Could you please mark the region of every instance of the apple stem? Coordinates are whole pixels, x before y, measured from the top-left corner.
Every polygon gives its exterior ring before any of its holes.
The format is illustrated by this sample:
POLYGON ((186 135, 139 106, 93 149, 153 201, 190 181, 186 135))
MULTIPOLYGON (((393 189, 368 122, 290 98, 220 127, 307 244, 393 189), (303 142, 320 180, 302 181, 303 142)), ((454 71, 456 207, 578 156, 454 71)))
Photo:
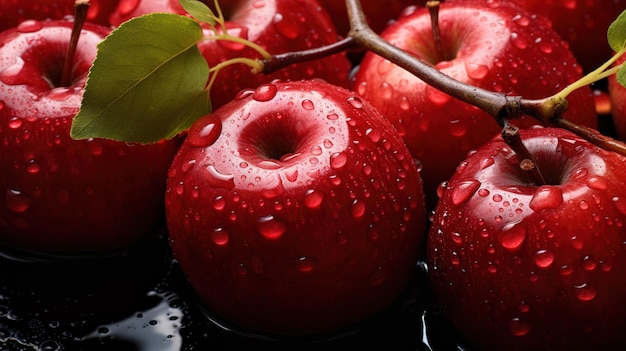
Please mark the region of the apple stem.
POLYGON ((441 61, 446 59, 443 48, 441 37, 439 22, 439 15, 440 1, 436 0, 427 1, 426 6, 429 12, 431 20, 431 25, 433 38, 436 52, 438 60, 436 61, 441 61))
POLYGON ((71 84, 74 59, 82 29, 86 21, 88 10, 90 5, 89 0, 76 0, 74 5, 75 7, 75 16, 70 40, 65 58, 64 66, 60 83, 60 86, 65 87, 71 84))
POLYGON ((537 186, 548 184, 547 183, 542 173, 533 157, 524 144, 519 134, 519 128, 510 123, 506 122, 502 130, 501 135, 503 139, 519 157, 521 160, 519 165, 521 169, 528 173, 537 186))

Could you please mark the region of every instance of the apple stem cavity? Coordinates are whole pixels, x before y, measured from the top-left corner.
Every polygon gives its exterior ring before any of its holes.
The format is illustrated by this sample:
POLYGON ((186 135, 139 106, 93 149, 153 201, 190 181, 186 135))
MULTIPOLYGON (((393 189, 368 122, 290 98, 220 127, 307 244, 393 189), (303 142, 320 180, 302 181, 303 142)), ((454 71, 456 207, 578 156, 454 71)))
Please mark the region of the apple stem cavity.
POLYGON ((433 38, 438 61, 446 60, 446 56, 444 53, 441 37, 439 22, 439 15, 440 1, 434 0, 430 0, 432 1, 427 1, 426 6, 429 12, 431 20, 431 25, 433 38))
POLYGON ((502 129, 501 135, 504 140, 518 156, 521 160, 519 166, 524 171, 533 179, 535 185, 539 186, 547 184, 546 180, 538 166, 538 165, 534 158, 524 144, 519 133, 519 128, 516 126, 507 122, 502 129))
POLYGON ((73 26, 69 43, 65 58, 61 80, 59 83, 62 88, 71 85, 75 53, 77 49, 78 43, 82 29, 86 21, 88 10, 90 6, 89 0, 76 0, 74 5, 75 9, 75 13, 73 26))

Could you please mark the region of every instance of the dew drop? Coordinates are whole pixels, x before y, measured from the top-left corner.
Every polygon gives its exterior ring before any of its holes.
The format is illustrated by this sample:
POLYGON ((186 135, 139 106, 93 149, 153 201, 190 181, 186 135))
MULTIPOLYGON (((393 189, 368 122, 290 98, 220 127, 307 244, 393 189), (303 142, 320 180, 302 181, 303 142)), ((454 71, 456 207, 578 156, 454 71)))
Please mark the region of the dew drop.
POLYGON ((348 158, 347 154, 346 154, 342 152, 335 152, 337 153, 333 153, 330 157, 330 164, 333 169, 339 169, 343 167, 347 164, 348 158))
POLYGON ((354 200, 351 206, 351 214, 355 219, 361 218, 364 216, 366 209, 366 204, 362 202, 357 199, 355 200, 354 200))
POLYGON ((278 91, 277 87, 273 84, 269 83, 268 84, 264 84, 255 89, 254 93, 252 95, 253 99, 260 102, 263 102, 271 100, 275 97, 278 91))
POLYGON ((539 250, 535 253, 534 257, 534 261, 537 266, 541 268, 547 268, 551 266, 554 261, 555 257, 554 253, 552 251, 548 250, 539 250))
POLYGON ((283 222, 270 215, 259 218, 257 221, 257 228, 260 234, 267 239, 272 240, 278 239, 285 233, 287 229, 287 225, 283 222))
POLYGON ((222 197, 224 196, 217 196, 213 201, 213 208, 218 211, 220 211, 224 209, 226 205, 226 200, 222 197))
POLYGON ((390 61, 386 59, 378 62, 377 69, 379 75, 385 75, 395 68, 395 64, 390 61))
POLYGON ((299 34, 299 30, 300 26, 296 23, 292 23, 285 18, 281 13, 276 13, 273 19, 273 23, 279 33, 285 37, 289 39, 296 39, 299 34))
POLYGON ((613 197, 612 200, 613 205, 619 213, 625 216, 626 216, 626 199, 621 197, 613 197))
POLYGON ((353 107, 359 109, 363 107, 363 101, 359 98, 354 96, 347 98, 347 102, 353 107))
POLYGON ((545 185, 538 187, 530 201, 529 206, 533 211, 538 212, 545 209, 554 209, 559 207, 563 202, 563 198, 562 189, 558 187, 545 185))
POLYGON ((15 85, 24 84, 24 78, 20 74, 22 70, 24 65, 24 61, 18 56, 15 63, 0 71, 0 81, 8 85, 15 85))
POLYGON ((41 22, 36 20, 27 20, 22 22, 17 26, 16 30, 22 33, 31 33, 36 32, 42 29, 44 27, 43 26, 41 22))
POLYGON ((41 168, 40 164, 35 160, 31 160, 27 162, 26 165, 25 169, 27 173, 32 174, 36 174, 40 172, 41 168))
POLYGON ((426 89, 427 98, 433 103, 437 105, 442 105, 448 102, 451 98, 451 96, 431 86, 427 86, 426 89))
POLYGON ((368 128, 365 134, 369 137, 372 142, 376 143, 381 140, 382 134, 380 131, 380 130, 372 128, 368 128))
POLYGON ((22 213, 26 211, 30 206, 32 201, 29 197, 18 190, 12 189, 8 189, 6 193, 6 197, 5 199, 7 208, 12 211, 18 213, 22 213))
POLYGON ((230 237, 228 232, 222 228, 216 228, 210 233, 210 237, 213 242, 214 243, 219 246, 223 246, 227 244, 229 240, 230 237))
POLYGON ((18 129, 22 127, 24 120, 20 118, 16 117, 13 117, 9 119, 8 123, 8 127, 11 129, 18 129))
POLYGON ((477 180, 469 180, 467 181, 459 182, 452 188, 451 195, 451 199, 454 205, 459 205, 469 200, 473 195, 479 188, 482 184, 477 180))
POLYGON ((521 336, 525 335, 529 332, 531 328, 531 324, 518 318, 513 318, 509 323, 509 329, 513 335, 517 336, 521 336))
POLYGON ((304 273, 313 271, 316 268, 318 264, 318 260, 312 257, 302 256, 303 257, 298 257, 295 261, 295 266, 298 271, 304 273))
POLYGON ((301 102, 302 107, 306 110, 313 110, 315 108, 314 103, 310 100, 308 99, 306 99, 301 102))
POLYGON ((506 224, 501 230, 498 235, 499 243, 505 248, 509 250, 515 250, 519 248, 525 240, 527 233, 527 228, 525 222, 516 221, 506 224))
POLYGON ((528 47, 528 43, 526 39, 521 36, 517 33, 513 32, 511 35, 511 40, 514 46, 522 50, 527 48, 528 47))
POLYGON ((479 80, 483 79, 488 74, 489 70, 489 68, 485 65, 481 64, 471 63, 467 61, 465 61, 465 67, 468 77, 472 79, 479 80))
POLYGON ((306 191, 304 198, 304 205, 308 208, 312 209, 316 209, 320 207, 322 203, 324 198, 324 194, 321 192, 313 189, 306 191))
POLYGON ((574 292, 576 297, 581 301, 585 302, 593 300, 596 297, 597 293, 596 289, 588 284, 582 284, 580 285, 574 286, 574 292))
POLYGON ((586 185, 590 188, 597 190, 606 190, 608 187, 608 183, 606 179, 602 177, 598 176, 592 176, 587 179, 586 185))
POLYGON ((333 120, 333 121, 338 119, 339 117, 339 115, 335 113, 331 113, 327 115, 327 119, 329 120, 333 120))
POLYGON ((221 134, 222 128, 222 123, 220 118, 216 116, 211 115, 198 121, 190 128, 187 139, 192 146, 199 147, 206 147, 214 144, 221 134))

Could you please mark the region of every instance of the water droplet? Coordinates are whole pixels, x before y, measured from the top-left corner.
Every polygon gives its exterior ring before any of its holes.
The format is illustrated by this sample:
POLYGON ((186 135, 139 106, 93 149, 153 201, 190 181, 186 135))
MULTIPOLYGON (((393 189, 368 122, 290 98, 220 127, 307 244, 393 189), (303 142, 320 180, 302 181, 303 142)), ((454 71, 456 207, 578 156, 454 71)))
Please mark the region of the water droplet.
POLYGON ((596 261, 593 258, 589 256, 585 256, 583 259, 582 266, 584 270, 588 271, 592 271, 596 269, 597 265, 596 261))
POLYGON ((276 95, 278 91, 277 87, 273 84, 269 83, 268 84, 264 84, 255 89, 255 90, 252 96, 254 100, 261 102, 272 100, 276 95))
POLYGON ((363 103, 361 99, 357 97, 353 96, 347 99, 347 102, 352 106, 359 109, 363 107, 363 103))
POLYGON ((306 99, 301 102, 302 107, 306 110, 313 110, 315 108, 314 103, 310 100, 308 99, 306 99))
POLYGON ((515 32, 514 32, 512 33, 511 34, 511 40, 514 46, 522 50, 527 48, 528 47, 528 43, 526 39, 522 36, 515 32))
POLYGON ((230 174, 224 174, 220 172, 216 169, 214 165, 209 165, 206 169, 210 176, 209 181, 213 186, 226 188, 227 189, 231 189, 235 186, 234 181, 234 176, 230 174))
POLYGON ((357 199, 355 200, 354 200, 351 206, 351 215, 355 218, 360 218, 364 216, 366 209, 366 207, 365 203, 357 199))
POLYGON ((548 250, 537 250, 539 251, 535 252, 534 261, 537 266, 541 268, 547 268, 551 266, 554 261, 555 257, 554 253, 552 251, 548 250))
POLYGON ((592 176, 587 179, 586 185, 590 188, 597 190, 606 190, 608 187, 608 182, 605 178, 598 176, 592 176))
POLYGON ((222 128, 222 123, 220 118, 213 115, 209 115, 199 120, 193 124, 189 131, 187 139, 192 146, 199 147, 206 147, 214 144, 221 134, 222 128))
POLYGON ((287 230, 287 225, 283 222, 270 215, 259 218, 257 221, 257 228, 260 234, 267 239, 271 240, 275 240, 280 238, 287 230))
POLYGON ((287 38, 292 39, 296 39, 299 35, 299 31, 300 25, 291 22, 281 14, 277 13, 273 18, 273 22, 276 28, 280 34, 287 38))
POLYGON ((369 137, 372 142, 376 143, 381 140, 382 134, 380 131, 380 130, 372 128, 368 128, 365 134, 369 137))
POLYGON ((482 184, 477 180, 468 180, 455 184, 454 188, 452 188, 451 197, 453 204, 457 206, 465 202, 470 199, 473 195, 479 188, 482 184))
POLYGON ((619 213, 625 216, 626 216, 626 198, 620 197, 613 197, 612 200, 613 205, 617 210, 619 213))
POLYGON ((489 72, 489 68, 485 65, 481 64, 471 63, 467 61, 465 61, 465 67, 468 77, 472 79, 479 80, 483 79, 488 73, 489 72))
POLYGON ((304 202, 305 206, 312 209, 316 209, 320 207, 322 203, 324 198, 324 194, 321 192, 313 189, 309 189, 306 193, 304 197, 304 202))
POLYGON ((228 242, 230 237, 228 232, 222 228, 215 228, 210 234, 211 239, 215 244, 219 246, 223 246, 227 244, 228 242))
POLYGON ((226 200, 222 197, 224 196, 217 196, 213 201, 213 208, 218 211, 220 211, 224 209, 226 205, 226 200))
POLYGON ((22 77, 20 74, 22 71, 24 64, 23 58, 16 57, 16 62, 13 64, 7 67, 0 72, 0 81, 8 85, 14 85, 25 84, 26 82, 24 81, 25 77, 22 77))
POLYGON ((31 160, 26 163, 26 167, 25 168, 27 173, 34 174, 36 174, 40 172, 41 168, 40 164, 35 160, 31 160))
POLYGON ((318 260, 314 258, 310 257, 302 256, 303 257, 298 257, 295 261, 295 266, 298 271, 304 273, 313 271, 317 266, 318 264, 318 260))
POLYGON ((509 250, 515 250, 519 248, 525 240, 527 233, 527 227, 525 222, 517 221, 506 224, 501 230, 498 234, 498 238, 501 245, 505 248, 509 250))
POLYGON ((342 152, 335 152, 337 153, 333 153, 330 157, 330 164, 333 169, 339 169, 345 166, 348 160, 348 155, 342 152))
POLYGON ((26 20, 17 25, 17 31, 18 31, 22 33, 30 33, 35 32, 40 30, 44 27, 43 26, 41 22, 36 20, 26 20))
POLYGON ((574 292, 576 297, 581 301, 585 302, 593 300, 596 297, 597 293, 596 289, 588 284, 582 284, 580 285, 574 286, 574 292))
POLYGON ((531 324, 517 317, 512 319, 509 323, 509 329, 513 335, 518 336, 522 336, 527 334, 531 329, 531 324))
POLYGON ((429 100, 433 103, 437 105, 442 105, 448 102, 451 98, 451 96, 429 85, 426 88, 426 93, 429 100))
POLYGON ((545 209, 554 209, 559 207, 563 202, 563 198, 562 189, 558 187, 547 185, 538 187, 533 196, 529 204, 529 206, 533 211, 538 212, 545 209))
POLYGON ((395 68, 397 66, 392 62, 386 59, 379 61, 378 65, 377 66, 377 70, 379 75, 385 75, 395 68))
POLYGON ((530 20, 528 17, 521 14, 517 14, 519 15, 514 16, 511 20, 515 22, 519 25, 523 27, 525 27, 529 25, 530 24, 530 20))
POLYGON ((327 119, 329 120, 333 120, 333 121, 338 119, 339 118, 338 114, 334 113, 331 113, 327 115, 327 119))
POLYGON ((8 127, 11 129, 18 129, 22 127, 24 120, 21 118, 15 117, 13 117, 9 119, 8 123, 8 127))
POLYGON ((22 213, 26 211, 30 206, 32 201, 29 197, 18 190, 12 189, 8 189, 6 193, 6 197, 5 199, 7 208, 12 211, 18 213, 22 213))

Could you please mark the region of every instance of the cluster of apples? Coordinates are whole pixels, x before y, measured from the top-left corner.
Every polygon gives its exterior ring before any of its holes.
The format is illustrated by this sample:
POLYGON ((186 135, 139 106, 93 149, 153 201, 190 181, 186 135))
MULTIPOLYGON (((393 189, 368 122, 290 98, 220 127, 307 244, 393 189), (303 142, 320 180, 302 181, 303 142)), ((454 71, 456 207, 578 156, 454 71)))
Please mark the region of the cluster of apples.
MULTIPOLYGON (((313 335, 338 332, 380 312, 403 296, 421 260, 427 261, 430 286, 444 311, 469 344, 478 350, 623 348, 626 304, 626 231, 623 226, 626 215, 625 157, 601 148, 565 130, 543 125, 527 116, 516 121, 521 140, 542 176, 536 177, 519 167, 523 157, 500 137, 501 128, 487 112, 439 91, 386 58, 370 52, 354 57, 343 52, 291 65, 266 75, 251 72, 239 58, 260 58, 255 45, 274 55, 332 45, 351 33, 344 3, 331 0, 260 0, 220 1, 225 23, 202 22, 198 11, 214 5, 190 0, 146 0, 92 1, 72 56, 73 15, 78 1, 0 1, 0 133, 0 240, 8 246, 67 254, 121 250, 154 231, 165 217, 172 251, 192 286, 212 313, 240 328, 271 335, 313 335), (183 108, 199 115, 173 134, 146 140, 112 140, 96 135, 79 141, 69 135, 76 114, 118 114, 106 128, 146 134, 153 132, 147 116, 160 116, 158 124, 176 125, 177 107, 155 111, 170 102, 170 96, 186 92, 185 81, 206 87, 210 68, 232 62, 218 73, 209 91, 190 92, 201 105, 183 108), (181 50, 175 61, 180 71, 161 82, 163 67, 146 67, 132 54, 167 55, 158 40, 181 50), (95 67, 99 50, 118 53, 115 65, 95 67), (125 47, 106 47, 106 38, 128 36, 125 47), (129 36, 131 29, 152 30, 159 36, 129 36), (158 27, 159 19, 180 25, 168 31, 158 27), (132 116, 117 112, 121 105, 131 105, 132 116), (217 39, 218 30, 229 33, 228 41, 217 39), (184 37, 187 26, 200 34, 184 37), (142 83, 150 93, 135 94, 142 83), (100 81, 87 75, 99 71, 100 81)), ((460 82, 504 94, 538 99, 557 93, 613 56, 605 35, 610 24, 626 7, 626 1, 449 0, 438 5, 436 18, 425 2, 362 0, 362 7, 370 25, 382 38, 460 82)), ((599 128, 593 90, 586 85, 569 94, 566 118, 583 126, 599 128)), ((608 84, 617 136, 626 137, 625 89, 611 77, 608 84)))

